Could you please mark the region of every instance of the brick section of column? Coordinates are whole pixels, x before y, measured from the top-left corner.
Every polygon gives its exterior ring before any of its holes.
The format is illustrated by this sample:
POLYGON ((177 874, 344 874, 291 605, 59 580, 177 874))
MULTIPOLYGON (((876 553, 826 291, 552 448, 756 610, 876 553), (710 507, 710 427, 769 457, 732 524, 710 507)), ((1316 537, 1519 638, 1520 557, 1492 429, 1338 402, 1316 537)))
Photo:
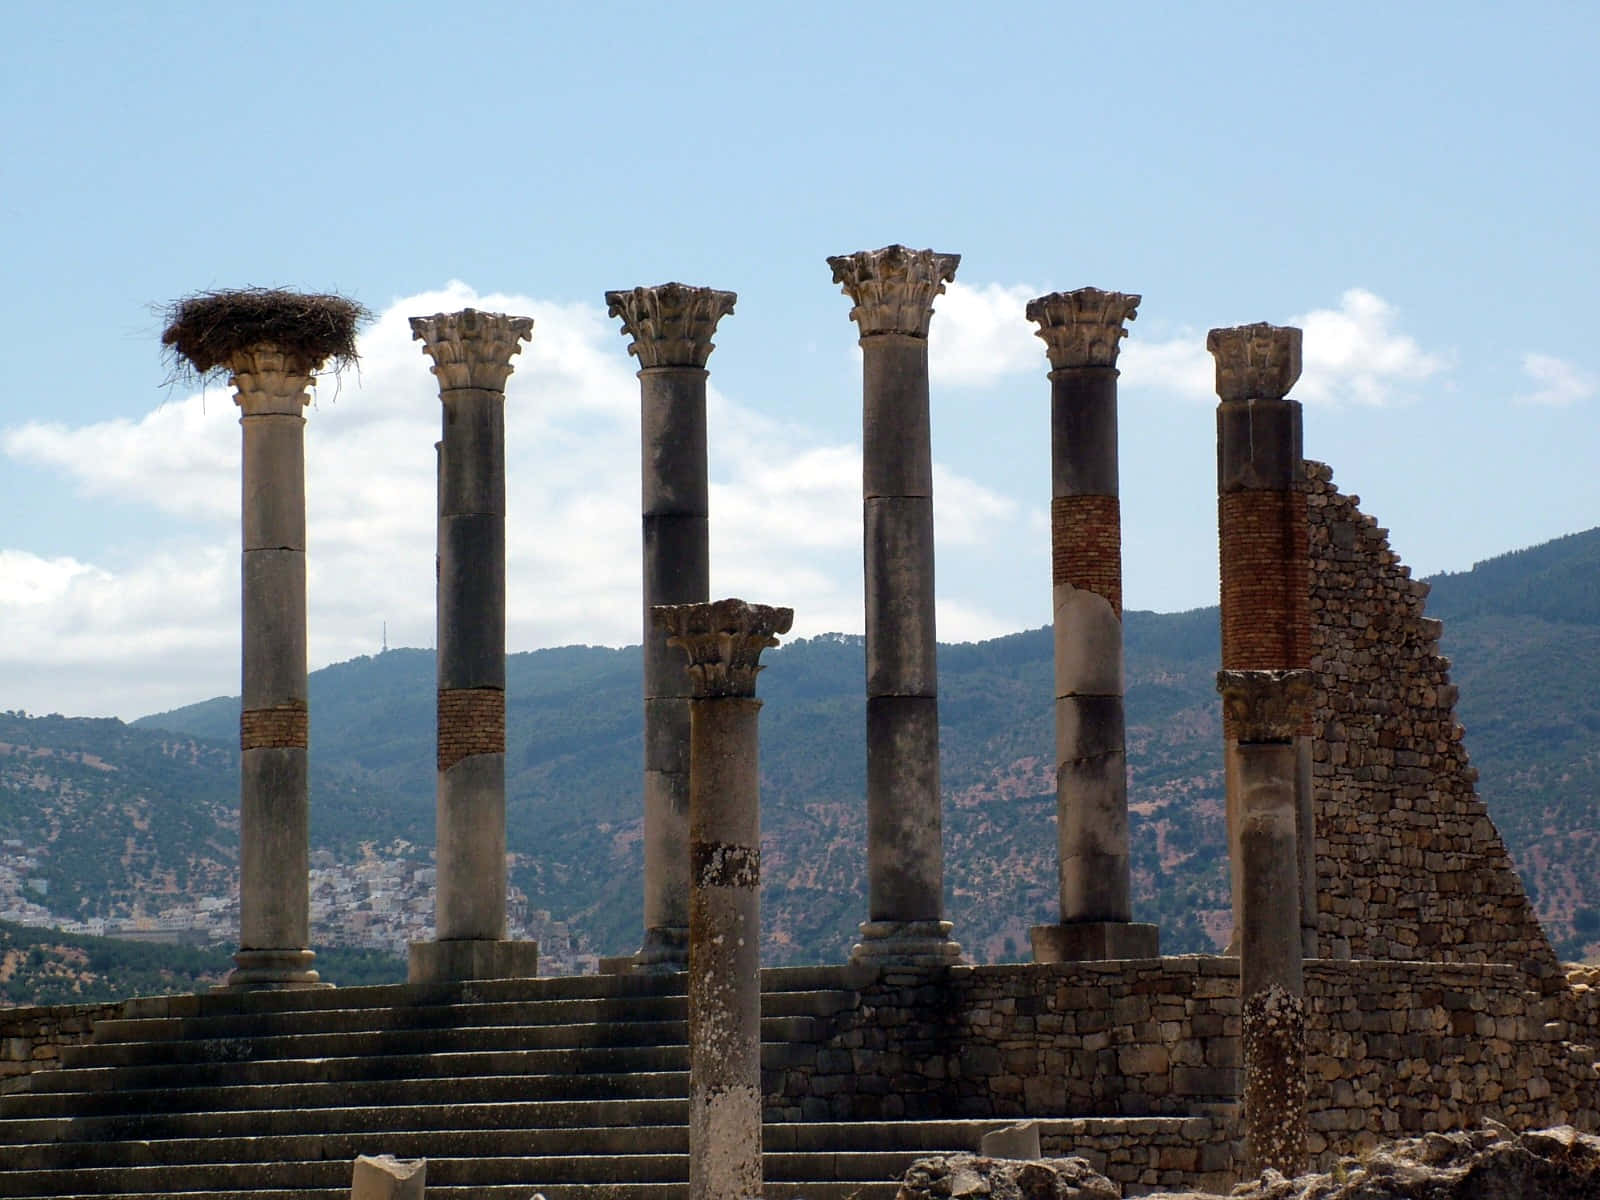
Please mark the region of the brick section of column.
POLYGON ((471 755, 505 753, 505 692, 494 688, 468 689, 442 689, 438 691, 437 770, 443 772, 471 755))
POLYGON ((1120 502, 1118 496, 1076 495, 1055 497, 1051 504, 1052 542, 1052 582, 1094 592, 1108 600, 1120 619, 1122 611, 1122 587, 1120 502))
MULTIPOLYGON (((1221 660, 1225 670, 1306 669, 1311 665, 1310 558, 1307 498, 1304 491, 1238 491, 1219 496, 1219 529, 1221 580, 1221 660)), ((1233 737, 1231 720, 1224 714, 1224 736, 1233 737)), ((1300 732, 1307 735, 1313 731, 1309 719, 1300 732)))
POLYGON ((240 720, 240 747, 242 751, 267 748, 305 749, 308 745, 308 710, 302 705, 280 705, 262 709, 242 710, 240 720))

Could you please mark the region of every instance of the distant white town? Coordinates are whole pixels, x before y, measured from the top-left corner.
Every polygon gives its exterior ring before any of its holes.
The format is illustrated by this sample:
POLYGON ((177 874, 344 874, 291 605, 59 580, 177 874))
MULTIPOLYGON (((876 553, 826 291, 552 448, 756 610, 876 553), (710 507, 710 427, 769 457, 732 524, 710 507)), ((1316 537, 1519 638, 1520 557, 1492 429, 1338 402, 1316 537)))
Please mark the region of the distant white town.
MULTIPOLYGON (((340 862, 327 850, 312 851, 310 872, 312 944, 378 948, 404 957, 409 943, 432 939, 435 872, 422 849, 401 839, 381 849, 366 844, 359 862, 340 862)), ((203 944, 231 944, 239 934, 239 898, 236 884, 228 895, 164 898, 160 909, 78 921, 51 911, 48 883, 39 873, 40 850, 13 838, 0 842, 0 921, 70 933, 144 941, 203 944)), ((541 975, 596 973, 598 955, 578 950, 567 924, 553 919, 549 910, 530 910, 525 894, 513 885, 508 888, 509 937, 538 942, 541 975)))

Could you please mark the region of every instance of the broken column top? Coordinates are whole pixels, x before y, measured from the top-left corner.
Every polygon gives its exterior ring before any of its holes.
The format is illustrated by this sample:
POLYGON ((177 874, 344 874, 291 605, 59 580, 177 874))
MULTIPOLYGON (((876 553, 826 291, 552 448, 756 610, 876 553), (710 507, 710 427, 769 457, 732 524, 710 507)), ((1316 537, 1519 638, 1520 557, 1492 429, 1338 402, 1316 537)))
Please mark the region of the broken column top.
POLYGON ((422 340, 424 352, 433 359, 432 373, 437 377, 441 391, 464 389, 503 391, 509 376, 513 371, 512 357, 520 352, 521 342, 531 338, 534 324, 531 318, 492 313, 467 308, 458 312, 409 318, 414 340, 422 340))
POLYGON ((1302 331, 1296 327, 1258 323, 1242 326, 1212 329, 1207 336, 1206 348, 1216 358, 1216 391, 1221 401, 1282 400, 1300 376, 1302 367, 1302 331))
POLYGON ((671 282, 660 285, 605 292, 609 315, 622 318, 624 334, 632 338, 627 351, 639 360, 641 368, 668 367, 704 367, 715 344, 710 340, 721 317, 732 313, 738 296, 733 292, 671 282))
POLYGON ((776 635, 789 632, 793 619, 793 609, 751 604, 735 597, 712 602, 656 606, 651 609, 654 626, 667 633, 668 645, 682 649, 688 657, 688 670, 695 698, 754 697, 761 651, 779 644, 776 635))
POLYGON ((924 249, 917 251, 896 243, 880 249, 827 258, 835 280, 854 303, 849 317, 857 323, 860 336, 898 334, 927 338, 935 297, 945 291, 944 283, 953 280, 961 256, 924 249))
POLYGON ((1086 287, 1067 292, 1056 292, 1031 300, 1026 307, 1026 318, 1041 325, 1036 335, 1045 341, 1050 362, 1053 370, 1088 367, 1115 367, 1122 339, 1127 333, 1125 322, 1135 319, 1141 296, 1086 287))
POLYGON ((1242 743, 1291 743, 1309 715, 1312 690, 1311 672, 1304 669, 1291 670, 1222 670, 1217 673, 1217 689, 1222 696, 1224 707, 1233 724, 1234 736, 1242 743))

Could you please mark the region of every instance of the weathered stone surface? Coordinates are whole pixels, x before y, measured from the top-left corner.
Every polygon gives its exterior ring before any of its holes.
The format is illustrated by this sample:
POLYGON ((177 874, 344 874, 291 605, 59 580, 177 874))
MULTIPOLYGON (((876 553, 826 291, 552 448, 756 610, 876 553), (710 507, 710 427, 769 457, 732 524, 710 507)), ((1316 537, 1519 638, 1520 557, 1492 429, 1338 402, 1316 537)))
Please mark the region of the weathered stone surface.
POLYGON ((984 1133, 980 1140, 979 1152, 982 1157, 1021 1160, 1035 1160, 1041 1157, 1039 1129, 1037 1121, 1026 1121, 984 1133))
POLYGON ((627 351, 638 358, 641 368, 668 367, 704 367, 714 346, 710 340, 721 317, 733 313, 737 293, 671 282, 661 285, 605 292, 609 315, 622 319, 624 332, 632 338, 627 351))
MULTIPOLYGON (((1501 1126, 1490 1126, 1468 1132, 1433 1132, 1421 1137, 1377 1146, 1360 1156, 1341 1159, 1331 1172, 1288 1179, 1276 1171, 1264 1172, 1257 1181, 1240 1185, 1228 1193, 1232 1200, 1593 1200, 1600 1195, 1600 1138, 1563 1126, 1515 1134, 1501 1126)), ((1153 1193, 1149 1200, 1206 1200, 1214 1193, 1153 1193)))
POLYGON ((1222 401, 1282 400, 1300 377, 1302 365, 1302 331, 1295 327, 1258 323, 1244 326, 1211 329, 1207 337, 1206 348, 1216 359, 1216 392, 1222 401))
POLYGON ((520 343, 532 338, 533 319, 466 308, 458 312, 409 319, 414 340, 422 340, 424 350, 433 360, 432 372, 436 375, 441 391, 468 388, 502 391, 514 367, 510 359, 522 349, 520 343))
POLYGON ((1136 318, 1141 296, 1086 287, 1067 292, 1056 292, 1031 300, 1026 307, 1026 318, 1040 325, 1035 334, 1045 341, 1053 370, 1092 367, 1115 367, 1121 342, 1127 333, 1125 323, 1136 318))
POLYGON ((709 603, 656 606, 652 611, 656 628, 667 631, 669 644, 686 653, 695 699, 754 696, 756 675, 763 669, 759 661, 762 650, 777 645, 777 635, 788 632, 793 623, 793 609, 751 604, 735 597, 709 603))
POLYGON ((1311 673, 1304 670, 1224 670, 1217 673, 1217 687, 1235 735, 1240 742, 1255 743, 1291 742, 1300 729, 1309 708, 1312 686, 1311 673))
POLYGON ((880 334, 897 334, 927 338, 934 298, 945 291, 944 284, 952 280, 960 261, 959 255, 911 249, 897 243, 883 248, 827 258, 835 280, 855 304, 849 315, 857 324, 862 338, 880 334))
POLYGON ((354 1161, 351 1200, 424 1200, 426 1179, 426 1159, 400 1160, 390 1155, 371 1156, 361 1155, 354 1161))
POLYGON ((1076 1157, 1040 1159, 1030 1161, 965 1154, 920 1158, 906 1171, 895 1200, 959 1200, 963 1197, 985 1197, 989 1200, 1120 1200, 1122 1190, 1092 1168, 1086 1159, 1076 1157))

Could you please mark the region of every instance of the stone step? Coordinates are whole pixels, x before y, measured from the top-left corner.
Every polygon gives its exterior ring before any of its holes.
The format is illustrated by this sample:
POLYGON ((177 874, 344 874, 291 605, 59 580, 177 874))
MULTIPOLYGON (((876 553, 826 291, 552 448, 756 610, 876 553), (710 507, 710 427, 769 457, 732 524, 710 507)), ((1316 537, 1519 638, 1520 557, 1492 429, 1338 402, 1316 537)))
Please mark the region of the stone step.
MULTIPOLYGON (((687 975, 679 974, 584 975, 421 984, 397 984, 284 991, 214 992, 187 995, 139 997, 124 1002, 123 1017, 190 1017, 246 1013, 297 1012, 512 1001, 611 998, 630 996, 684 995, 687 975)), ((852 990, 871 976, 872 972, 851 964, 762 969, 763 994, 802 991, 852 990)))
MULTIPOLYGON (((64 1194, 121 1195, 131 1192, 191 1192, 196 1191, 348 1187, 352 1167, 348 1160, 295 1162, 190 1164, 0 1171, 0 1196, 58 1197, 64 1194)), ((601 1156, 450 1157, 430 1158, 428 1165, 429 1192, 438 1187, 520 1184, 543 1191, 547 1184, 673 1183, 688 1179, 688 1153, 605 1155, 601 1156)), ((919 1154, 915 1151, 888 1152, 767 1153, 763 1172, 768 1180, 808 1184, 829 1181, 896 1180, 919 1154)))
MULTIPOLYGON (((407 1158, 687 1153, 689 1137, 685 1124, 625 1125, 524 1129, 453 1128, 426 1130, 399 1128, 378 1132, 340 1133, 312 1132, 272 1135, 112 1138, 31 1143, 7 1146, 3 1159, 5 1170, 39 1170, 64 1167, 123 1166, 351 1159, 360 1154, 388 1153, 407 1158)), ((976 1149, 983 1132, 996 1127, 997 1121, 876 1122, 767 1124, 762 1136, 766 1152, 947 1152, 976 1149)))
MULTIPOLYGON (((893 1200, 899 1182, 868 1181, 770 1181, 763 1186, 763 1200, 893 1200)), ((584 1184, 580 1183, 545 1185, 538 1190, 548 1200, 688 1200, 688 1187, 686 1183, 584 1184)), ((278 1189, 238 1189, 185 1191, 177 1200, 309 1200, 348 1200, 350 1191, 348 1180, 343 1187, 278 1189)), ((528 1200, 532 1189, 526 1184, 478 1185, 464 1187, 432 1186, 431 1179, 427 1191, 428 1200, 528 1200)), ((118 1200, 175 1200, 169 1191, 152 1192, 117 1192, 118 1200)), ((106 1192, 50 1196, 52 1200, 105 1200, 106 1192)))
POLYGON ((122 1089, 84 1093, 17 1094, 0 1102, 0 1144, 19 1140, 14 1125, 23 1120, 124 1116, 149 1117, 193 1113, 245 1113, 263 1111, 321 1110, 327 1108, 443 1107, 462 1104, 525 1103, 574 1104, 599 1102, 662 1101, 687 1102, 689 1077, 685 1071, 638 1077, 618 1075, 470 1076, 424 1080, 325 1081, 281 1084, 228 1084, 174 1088, 122 1089), (635 1083, 639 1077, 654 1080, 653 1086, 635 1083))
MULTIPOLYGON (((688 1094, 688 1052, 685 1046, 603 1048, 585 1051, 552 1050, 485 1053, 461 1052, 432 1054, 265 1060, 250 1065, 249 1085, 459 1080, 492 1076, 517 1076, 536 1089, 558 1089, 564 1081, 580 1091, 552 1090, 550 1094, 586 1098, 579 1092, 613 1087, 628 1095, 688 1094)), ((71 1094, 129 1090, 241 1086, 240 1071, 236 1063, 210 1062, 173 1065, 82 1067, 37 1072, 27 1080, 25 1095, 71 1094)), ((782 1058, 786 1048, 773 1045, 773 1056, 782 1058)), ((5 1113, 5 1098, 0 1098, 0 1114, 5 1113)))
MULTIPOLYGON (((284 1033, 374 1032, 406 1028, 427 1029, 493 1026, 606 1025, 687 1020, 687 999, 682 993, 599 998, 478 1001, 436 1005, 367 1006, 359 1008, 107 1019, 94 1024, 94 1042, 107 1043, 199 1038, 261 1037, 284 1033)), ((856 992, 807 990, 769 993, 763 997, 763 1016, 831 1016, 857 1005, 856 992)))
POLYGON ((291 1136, 312 1130, 321 1133, 360 1133, 403 1130, 582 1128, 615 1125, 683 1125, 688 1120, 687 1098, 660 1099, 517 1101, 477 1103, 413 1104, 245 1109, 197 1108, 163 1112, 128 1110, 53 1117, 13 1117, 4 1122, 4 1135, 14 1144, 93 1141, 266 1136, 291 1136))
MULTIPOLYGON (((637 1021, 612 1025, 572 1024, 531 1026, 513 1025, 431 1029, 399 1028, 372 1032, 275 1034, 259 1037, 228 1037, 165 1041, 92 1043, 63 1049, 61 1059, 63 1067, 124 1066, 217 1061, 251 1062, 267 1059, 412 1054, 440 1051, 505 1051, 543 1049, 588 1049, 601 1047, 684 1044, 688 1033, 684 1021, 637 1021)), ((807 1042, 817 1040, 819 1018, 803 1016, 763 1017, 760 1031, 764 1042, 807 1042)))

